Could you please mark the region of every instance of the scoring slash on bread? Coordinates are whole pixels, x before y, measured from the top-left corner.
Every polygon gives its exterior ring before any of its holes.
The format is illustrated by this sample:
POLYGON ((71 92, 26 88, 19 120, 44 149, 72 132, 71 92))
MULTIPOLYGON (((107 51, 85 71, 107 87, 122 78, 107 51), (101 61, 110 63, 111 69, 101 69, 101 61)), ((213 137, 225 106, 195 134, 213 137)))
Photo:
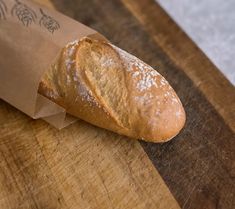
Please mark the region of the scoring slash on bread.
POLYGON ((105 41, 97 40, 87 37, 77 41, 71 42, 64 48, 55 64, 46 72, 41 81, 39 87, 39 93, 65 108, 68 113, 92 124, 132 138, 155 142, 162 142, 167 141, 177 135, 184 125, 185 121, 185 114, 184 109, 177 95, 167 81, 157 71, 134 56, 105 41))

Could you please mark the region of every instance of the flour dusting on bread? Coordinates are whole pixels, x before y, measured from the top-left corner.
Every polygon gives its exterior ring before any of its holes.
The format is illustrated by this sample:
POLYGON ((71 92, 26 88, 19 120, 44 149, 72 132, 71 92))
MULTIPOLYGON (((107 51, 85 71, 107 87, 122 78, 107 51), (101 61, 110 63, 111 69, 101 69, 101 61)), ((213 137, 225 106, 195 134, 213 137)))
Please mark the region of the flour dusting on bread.
POLYGON ((155 86, 156 87, 158 87, 158 85, 156 81, 156 76, 160 75, 158 72, 148 65, 136 57, 117 47, 111 44, 111 45, 119 54, 122 60, 125 60, 125 62, 124 62, 127 67, 126 70, 130 72, 132 72, 133 78, 137 78, 138 80, 137 87, 136 85, 137 89, 138 90, 142 92, 147 90, 155 86))

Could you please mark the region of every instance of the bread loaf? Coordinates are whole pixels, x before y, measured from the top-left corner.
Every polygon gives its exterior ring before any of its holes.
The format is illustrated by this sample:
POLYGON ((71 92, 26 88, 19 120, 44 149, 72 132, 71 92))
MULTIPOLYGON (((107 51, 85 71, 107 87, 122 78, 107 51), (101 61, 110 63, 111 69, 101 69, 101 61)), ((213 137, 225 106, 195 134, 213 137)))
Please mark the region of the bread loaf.
POLYGON ((79 41, 75 41, 68 44, 62 51, 57 61, 45 74, 40 83, 39 89, 39 93, 65 108, 68 113, 92 124, 132 138, 155 142, 163 142, 169 140, 180 132, 185 122, 185 113, 181 103, 178 97, 172 88, 164 78, 155 70, 137 58, 105 41, 97 40, 89 38, 84 38, 79 41))

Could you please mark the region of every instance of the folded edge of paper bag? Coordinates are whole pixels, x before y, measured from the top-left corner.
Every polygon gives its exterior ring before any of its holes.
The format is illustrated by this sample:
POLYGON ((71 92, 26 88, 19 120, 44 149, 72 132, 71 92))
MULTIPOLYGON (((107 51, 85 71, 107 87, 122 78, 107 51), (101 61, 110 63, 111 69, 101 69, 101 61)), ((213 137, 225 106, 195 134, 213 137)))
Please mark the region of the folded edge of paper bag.
POLYGON ((43 96, 39 94, 38 95, 35 108, 35 113, 33 118, 36 119, 41 118, 55 127, 59 129, 61 129, 77 121, 79 119, 66 113, 66 110, 60 106, 43 96))
POLYGON ((42 118, 45 121, 52 125, 58 129, 61 129, 65 127, 70 125, 78 120, 78 119, 68 114, 64 113, 58 113, 58 114, 42 118))

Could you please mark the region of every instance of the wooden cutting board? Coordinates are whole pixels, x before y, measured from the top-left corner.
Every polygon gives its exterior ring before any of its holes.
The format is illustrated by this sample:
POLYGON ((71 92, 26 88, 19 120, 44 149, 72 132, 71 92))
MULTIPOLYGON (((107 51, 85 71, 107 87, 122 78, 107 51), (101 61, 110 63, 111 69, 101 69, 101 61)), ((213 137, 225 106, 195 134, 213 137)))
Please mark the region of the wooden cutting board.
POLYGON ((170 142, 163 144, 157 144, 135 141, 88 124, 80 121, 60 131, 55 129, 42 120, 33 120, 1 100, 0 103, 0 209, 26 208, 49 209, 59 208, 90 209, 176 209, 180 208, 191 209, 212 209, 216 208, 231 209, 235 208, 235 89, 197 47, 153 0, 108 0, 52 0, 37 0, 49 7, 53 7, 65 14, 95 29, 106 36, 110 41, 140 58, 154 67, 167 78, 178 94, 186 108, 187 120, 184 130, 170 142))

